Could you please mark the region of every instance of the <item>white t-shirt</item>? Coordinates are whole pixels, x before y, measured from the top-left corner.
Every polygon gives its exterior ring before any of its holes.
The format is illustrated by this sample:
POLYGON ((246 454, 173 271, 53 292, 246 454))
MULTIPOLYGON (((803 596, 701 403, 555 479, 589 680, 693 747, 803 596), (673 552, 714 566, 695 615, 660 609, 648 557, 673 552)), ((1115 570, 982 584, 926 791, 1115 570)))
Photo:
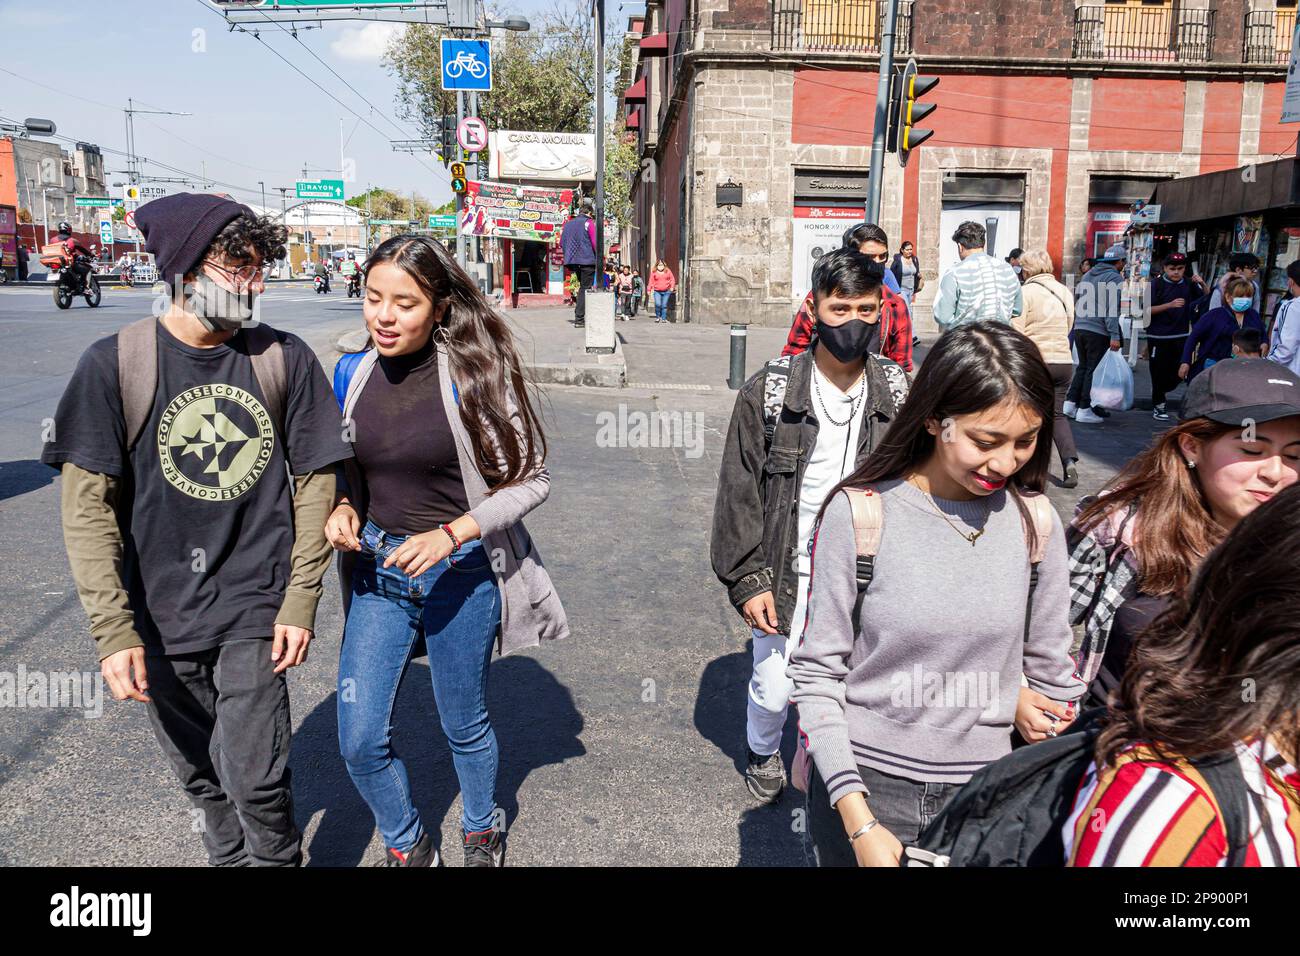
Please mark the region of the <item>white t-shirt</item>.
POLYGON ((801 590, 806 588, 811 565, 809 547, 815 521, 828 494, 845 477, 855 469, 856 451, 861 429, 866 387, 865 376, 852 386, 848 394, 843 393, 821 373, 814 361, 813 368, 811 405, 819 424, 815 447, 810 451, 800 490, 798 529, 798 570, 801 590), (832 420, 846 424, 837 425, 832 420))

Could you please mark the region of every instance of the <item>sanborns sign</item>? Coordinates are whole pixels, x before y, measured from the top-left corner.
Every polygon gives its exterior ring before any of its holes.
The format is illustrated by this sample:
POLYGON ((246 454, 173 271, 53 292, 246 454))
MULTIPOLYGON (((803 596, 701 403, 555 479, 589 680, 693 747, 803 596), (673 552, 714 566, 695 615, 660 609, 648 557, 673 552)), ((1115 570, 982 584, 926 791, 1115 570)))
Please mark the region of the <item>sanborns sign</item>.
POLYGON ((566 133, 499 130, 491 133, 489 146, 491 159, 490 173, 494 178, 568 182, 593 181, 595 177, 595 135, 588 133, 566 133))
POLYGON ((458 234, 547 242, 555 241, 568 215, 572 201, 572 190, 528 187, 503 183, 470 181, 458 224, 458 234))

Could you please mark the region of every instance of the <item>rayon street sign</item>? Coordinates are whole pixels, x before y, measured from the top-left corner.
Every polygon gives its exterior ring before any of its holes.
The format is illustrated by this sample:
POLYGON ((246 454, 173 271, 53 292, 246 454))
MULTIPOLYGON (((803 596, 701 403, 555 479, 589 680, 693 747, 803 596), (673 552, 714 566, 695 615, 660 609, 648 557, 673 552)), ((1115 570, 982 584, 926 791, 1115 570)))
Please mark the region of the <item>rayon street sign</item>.
POLYGON ((458 143, 465 152, 476 153, 486 149, 488 142, 488 133, 486 123, 479 117, 470 116, 464 118, 458 123, 456 131, 458 143))
POLYGON ((471 91, 486 92, 492 89, 490 46, 489 41, 465 39, 441 38, 442 89, 448 91, 471 91))
POLYGON ((296 199, 321 199, 342 201, 344 197, 344 185, 343 180, 320 180, 316 181, 296 181, 296 199))
POLYGON ((456 224, 456 218, 454 214, 436 214, 428 216, 428 228, 433 229, 454 229, 456 224))
POLYGON ((112 200, 108 197, 75 197, 75 207, 86 207, 109 208, 112 204, 112 200))

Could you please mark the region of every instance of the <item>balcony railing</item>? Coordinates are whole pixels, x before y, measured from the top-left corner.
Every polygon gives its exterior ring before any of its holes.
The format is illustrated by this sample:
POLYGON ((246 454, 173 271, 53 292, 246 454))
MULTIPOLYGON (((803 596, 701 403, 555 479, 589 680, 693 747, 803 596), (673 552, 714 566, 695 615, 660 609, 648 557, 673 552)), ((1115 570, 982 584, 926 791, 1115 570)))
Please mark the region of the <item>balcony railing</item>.
POLYGON ((1072 53, 1075 58, 1127 61, 1205 62, 1211 58, 1214 32, 1214 10, 1179 8, 1168 6, 1133 6, 1110 4, 1076 7, 1074 37, 1072 53))
POLYGON ((1284 9, 1252 11, 1246 14, 1243 48, 1243 62, 1257 64, 1288 64, 1296 18, 1296 8, 1284 9))
MULTIPOLYGON (((772 17, 772 49, 782 51, 819 52, 857 52, 878 53, 884 29, 888 0, 773 0, 772 17)), ((894 47, 896 55, 911 52, 912 0, 899 0, 894 47)))

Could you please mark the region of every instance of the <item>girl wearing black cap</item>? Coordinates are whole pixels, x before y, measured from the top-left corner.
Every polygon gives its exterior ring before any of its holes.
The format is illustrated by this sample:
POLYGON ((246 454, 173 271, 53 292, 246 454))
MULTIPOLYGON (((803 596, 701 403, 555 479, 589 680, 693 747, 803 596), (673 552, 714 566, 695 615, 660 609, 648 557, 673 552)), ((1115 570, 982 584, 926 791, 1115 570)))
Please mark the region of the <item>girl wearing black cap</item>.
POLYGON ((1184 591, 1201 560, 1249 513, 1300 478, 1300 377, 1272 362, 1258 359, 1219 362, 1189 385, 1180 424, 1159 435, 1151 447, 1134 458, 1097 497, 1083 499, 1066 537, 1071 550, 1071 620, 1084 626, 1084 638, 1075 655, 1079 675, 1091 684, 1091 703, 1102 703, 1123 675, 1132 639, 1176 596, 1184 591))

